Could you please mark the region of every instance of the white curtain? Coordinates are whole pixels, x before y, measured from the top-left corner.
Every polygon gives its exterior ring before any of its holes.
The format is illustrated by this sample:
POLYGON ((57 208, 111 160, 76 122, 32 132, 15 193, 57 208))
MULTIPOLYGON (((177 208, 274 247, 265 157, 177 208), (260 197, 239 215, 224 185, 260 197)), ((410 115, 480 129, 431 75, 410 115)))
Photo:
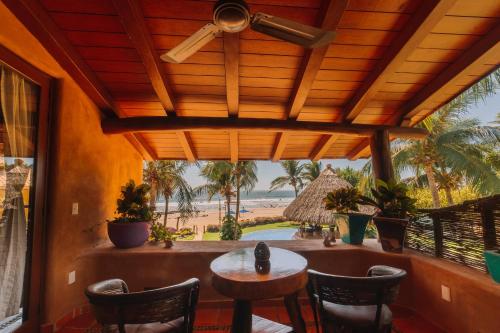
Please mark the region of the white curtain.
POLYGON ((5 174, 5 197, 1 208, 3 209, 0 221, 0 320, 18 313, 21 307, 27 246, 27 226, 23 195, 23 189, 30 186, 29 177, 31 167, 33 163, 35 124, 38 96, 38 87, 15 72, 0 64, 0 101, 2 121, 2 137, 5 174))

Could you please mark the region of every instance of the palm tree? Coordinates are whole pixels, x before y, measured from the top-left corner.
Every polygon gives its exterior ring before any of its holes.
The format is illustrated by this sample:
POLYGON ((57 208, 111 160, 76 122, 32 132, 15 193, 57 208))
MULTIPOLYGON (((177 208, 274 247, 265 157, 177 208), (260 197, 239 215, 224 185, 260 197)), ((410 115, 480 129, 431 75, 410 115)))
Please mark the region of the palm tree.
POLYGON ((360 185, 362 178, 362 172, 354 169, 348 166, 345 168, 337 168, 335 169, 335 173, 341 178, 345 180, 350 183, 353 187, 357 187, 360 185))
POLYGON ((241 161, 233 164, 233 181, 236 188, 236 213, 235 218, 237 223, 239 219, 240 209, 240 192, 242 188, 248 192, 252 190, 255 186, 258 180, 256 173, 257 173, 257 166, 255 161, 241 161))
POLYGON ((208 195, 208 199, 211 200, 216 194, 226 199, 226 206, 227 210, 226 215, 230 215, 230 211, 231 199, 234 194, 233 181, 233 166, 231 163, 224 161, 209 161, 200 169, 200 175, 206 179, 206 184, 197 187, 194 191, 198 194, 205 193, 208 195))
POLYGON ((270 190, 268 191, 273 191, 277 189, 282 188, 287 185, 293 186, 295 193, 295 197, 297 197, 300 189, 304 186, 302 172, 304 165, 300 165, 299 161, 293 160, 287 160, 285 161, 281 161, 280 163, 286 174, 286 176, 281 176, 274 179, 271 183, 270 190))
POLYGON ((304 164, 302 175, 302 176, 308 184, 309 183, 313 181, 317 178, 318 178, 321 173, 322 166, 322 162, 312 161, 309 163, 304 164))
POLYGON ((452 204, 451 189, 457 186, 459 180, 463 178, 473 185, 482 193, 495 193, 499 191, 500 187, 499 179, 491 165, 485 159, 485 151, 482 144, 498 144, 500 140, 500 129, 488 126, 480 126, 478 119, 462 119, 460 110, 448 109, 437 113, 423 121, 421 125, 429 131, 430 135, 422 141, 411 141, 403 140, 396 142, 393 152, 394 169, 400 172, 412 168, 418 176, 423 170, 427 178, 428 185, 432 195, 434 208, 440 207, 438 185, 444 189, 449 203, 452 204))
POLYGON ((151 185, 151 201, 154 207, 158 197, 163 196, 165 200, 164 221, 162 222, 166 225, 169 212, 169 203, 171 198, 175 197, 178 204, 178 210, 180 214, 180 218, 184 219, 192 215, 195 210, 192 204, 194 198, 194 194, 192 189, 183 176, 189 164, 184 161, 167 161, 154 161, 148 162, 144 171, 144 181, 151 185))

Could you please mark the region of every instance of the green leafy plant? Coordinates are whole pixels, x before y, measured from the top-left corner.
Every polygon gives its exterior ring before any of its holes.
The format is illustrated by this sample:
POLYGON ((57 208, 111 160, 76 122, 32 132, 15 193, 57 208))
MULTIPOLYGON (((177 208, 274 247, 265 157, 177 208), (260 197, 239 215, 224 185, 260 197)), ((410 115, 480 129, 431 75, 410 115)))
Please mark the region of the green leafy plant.
POLYGON ((387 183, 381 180, 376 180, 376 188, 372 188, 371 191, 374 199, 362 195, 359 202, 360 204, 369 205, 379 209, 379 215, 384 217, 397 218, 405 218, 413 216, 417 213, 415 204, 416 200, 407 195, 408 191, 406 184, 396 182, 392 180, 387 183))
POLYGON ((171 228, 166 227, 161 223, 157 222, 153 222, 151 226, 150 239, 152 241, 158 241, 175 240, 176 236, 175 231, 171 228))
POLYGON ((149 193, 150 189, 149 185, 145 184, 136 185, 134 181, 131 180, 121 187, 121 193, 120 197, 117 201, 117 208, 115 213, 119 215, 109 222, 114 223, 122 223, 145 222, 153 221, 156 217, 153 209, 148 205, 149 199, 149 193))
POLYGON ((342 188, 328 193, 324 200, 326 210, 336 210, 336 212, 342 214, 346 214, 350 212, 358 212, 359 210, 358 205, 361 199, 361 195, 359 191, 355 188, 342 188))
POLYGON ((220 234, 221 234, 221 240, 237 240, 241 239, 242 231, 241 227, 234 217, 230 215, 226 215, 223 219, 223 221, 220 234))

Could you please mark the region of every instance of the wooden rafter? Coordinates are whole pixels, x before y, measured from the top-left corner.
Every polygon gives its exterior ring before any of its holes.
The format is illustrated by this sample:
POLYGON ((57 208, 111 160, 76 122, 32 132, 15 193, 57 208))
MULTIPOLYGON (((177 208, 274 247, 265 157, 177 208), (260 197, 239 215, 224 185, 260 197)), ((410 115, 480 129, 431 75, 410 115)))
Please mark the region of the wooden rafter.
MULTIPOLYGON (((307 97, 325 56, 329 46, 306 50, 301 64, 289 102, 287 113, 287 117, 291 119, 296 119, 301 111, 306 101, 307 97)), ((335 30, 347 5, 348 0, 325 0, 324 7, 320 12, 320 16, 318 20, 318 25, 325 30, 335 30)), ((273 155, 273 160, 279 160, 285 148, 288 138, 288 134, 279 135, 275 148, 273 155)))
MULTIPOLYGON (((288 110, 288 117, 293 119, 297 118, 306 101, 307 97, 325 56, 329 46, 326 46, 308 50, 307 49, 296 79, 294 88, 290 100, 288 110)), ((326 9, 321 11, 321 17, 318 21, 321 28, 327 30, 336 30, 339 22, 348 2, 347 0, 329 0, 327 3, 326 9)))
POLYGON ((140 6, 136 0, 113 0, 114 6, 120 18, 121 22, 131 41, 139 55, 145 67, 153 88, 161 103, 167 113, 175 112, 174 109, 173 95, 168 86, 165 74, 161 66, 160 60, 153 46, 150 34, 146 25, 144 19, 140 6))
MULTIPOLYGON (((3 2, 9 9, 23 24, 42 44, 47 50, 80 87, 100 110, 105 117, 113 118, 122 115, 115 104, 113 99, 105 87, 67 39, 64 34, 58 27, 38 1, 18 0, 5 0, 3 2)), ((139 153, 146 159, 153 159, 148 150, 150 150, 139 135, 128 134, 124 136, 139 153)))
POLYGON ((185 153, 186 159, 190 162, 195 162, 197 158, 192 147, 193 147, 189 133, 188 133, 181 131, 176 131, 180 144, 183 149, 185 153))
MULTIPOLYGON (((142 11, 137 0, 112 0, 121 20, 122 24, 138 53, 145 67, 154 90, 167 114, 175 117, 175 112, 173 95, 167 82, 167 77, 161 65, 160 60, 153 45, 150 34, 146 25, 142 11)), ((180 132, 177 135, 186 157, 189 161, 194 160, 193 148, 188 133, 180 132)))
POLYGON ((498 25, 494 28, 471 47, 466 50, 457 60, 450 65, 435 78, 421 89, 414 97, 404 104, 398 113, 399 117, 398 122, 408 124, 411 122, 411 117, 417 114, 421 110, 426 108, 428 104, 449 87, 456 85, 456 80, 470 68, 476 64, 480 65, 484 64, 484 61, 491 58, 492 56, 500 54, 500 25, 498 25))
POLYGON ((224 54, 226 90, 228 112, 229 116, 237 116, 239 107, 239 33, 228 33, 224 32, 223 36, 224 42, 224 54))
POLYGON ((389 49, 385 53, 384 57, 378 61, 376 66, 370 73, 345 107, 342 117, 343 122, 351 122, 360 114, 370 100, 378 91, 382 85, 386 82, 388 77, 397 71, 400 66, 405 62, 408 57, 432 30, 454 4, 457 0, 429 0, 422 3, 416 13, 413 14, 411 19, 400 33, 389 49))
POLYGON ((103 119, 101 125, 104 133, 111 134, 146 132, 153 132, 160 131, 164 133, 182 131, 237 131, 286 132, 283 134, 298 133, 313 133, 333 135, 338 134, 361 137, 370 137, 375 131, 384 130, 388 130, 393 137, 410 138, 423 138, 427 135, 427 131, 422 128, 417 128, 381 125, 353 124, 284 120, 253 118, 226 118, 204 117, 172 117, 153 116, 149 117, 132 117, 117 119, 103 119))
POLYGON ((362 156, 369 154, 370 146, 370 138, 364 138, 357 146, 348 153, 346 157, 350 160, 356 160, 362 156))
POLYGON ((311 161, 317 161, 321 159, 326 153, 333 144, 337 141, 340 136, 341 135, 323 135, 313 151, 310 156, 311 161))
MULTIPOLYGON (((500 26, 496 26, 487 34, 466 51, 454 62, 450 65, 435 78, 427 84, 411 99, 407 102, 393 115, 384 123, 391 125, 397 125, 408 126, 411 122, 411 118, 421 110, 425 109, 428 104, 433 100, 435 96, 441 94, 448 87, 455 85, 458 78, 472 66, 476 64, 482 65, 484 59, 488 59, 493 55, 500 53, 500 45, 499 41, 500 31, 500 26)), ((348 158, 352 159, 356 159, 369 153, 370 140, 363 140, 353 151, 348 154, 348 158)))
POLYGON ((238 162, 239 156, 238 131, 231 131, 229 132, 230 150, 230 160, 233 164, 234 163, 238 162))
POLYGON ((290 134, 285 132, 282 132, 277 135, 275 144, 273 150, 272 156, 271 158, 273 162, 276 162, 280 160, 290 136, 290 134))

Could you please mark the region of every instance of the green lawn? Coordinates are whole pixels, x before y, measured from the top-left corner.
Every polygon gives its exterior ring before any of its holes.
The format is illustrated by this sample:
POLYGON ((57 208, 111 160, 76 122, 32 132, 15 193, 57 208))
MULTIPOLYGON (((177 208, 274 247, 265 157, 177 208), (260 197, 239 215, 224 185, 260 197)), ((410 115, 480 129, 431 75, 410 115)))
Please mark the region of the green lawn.
MULTIPOLYGON (((285 221, 287 222, 281 222, 263 225, 255 226, 244 228, 242 229, 243 234, 261 230, 273 229, 286 228, 295 228, 299 226, 289 221, 285 221)), ((203 240, 207 240, 212 241, 220 240, 220 235, 218 232, 212 233, 207 233, 209 232, 203 234, 203 240)))

